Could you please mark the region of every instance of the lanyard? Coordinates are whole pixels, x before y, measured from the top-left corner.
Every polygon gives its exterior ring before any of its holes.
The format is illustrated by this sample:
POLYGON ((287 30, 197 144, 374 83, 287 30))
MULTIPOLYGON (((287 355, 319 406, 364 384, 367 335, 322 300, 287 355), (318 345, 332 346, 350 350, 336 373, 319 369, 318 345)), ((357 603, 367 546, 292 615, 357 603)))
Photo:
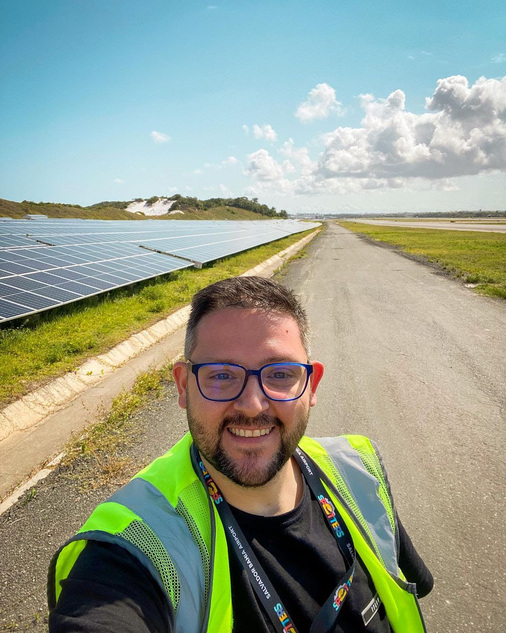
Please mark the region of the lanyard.
MULTIPOLYGON (((253 588, 278 633, 298 633, 296 628, 281 600, 255 555, 250 545, 244 536, 231 510, 203 463, 194 444, 192 444, 192 459, 206 486, 221 519, 228 540, 235 554, 249 578, 253 588)), ((338 615, 352 584, 355 565, 355 552, 351 535, 328 495, 320 479, 318 467, 309 456, 297 447, 294 455, 303 475, 317 500, 336 540, 345 561, 347 569, 315 618, 311 626, 310 633, 329 633, 334 630, 338 615)))

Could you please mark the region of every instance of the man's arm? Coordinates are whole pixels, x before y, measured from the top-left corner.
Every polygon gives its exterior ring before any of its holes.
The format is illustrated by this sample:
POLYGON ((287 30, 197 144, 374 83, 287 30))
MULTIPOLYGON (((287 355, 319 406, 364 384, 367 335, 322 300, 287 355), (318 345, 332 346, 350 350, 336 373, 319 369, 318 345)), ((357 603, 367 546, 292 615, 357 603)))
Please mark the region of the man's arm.
POLYGON ((409 582, 416 583, 418 597, 424 597, 432 590, 434 582, 432 574, 416 550, 410 538, 397 515, 400 542, 399 565, 406 578, 409 582))
POLYGON ((131 555, 120 546, 90 541, 80 555, 69 576, 62 584, 62 591, 56 607, 51 611, 49 618, 49 633, 118 633, 173 633, 173 621, 171 609, 163 593, 148 571, 131 555))

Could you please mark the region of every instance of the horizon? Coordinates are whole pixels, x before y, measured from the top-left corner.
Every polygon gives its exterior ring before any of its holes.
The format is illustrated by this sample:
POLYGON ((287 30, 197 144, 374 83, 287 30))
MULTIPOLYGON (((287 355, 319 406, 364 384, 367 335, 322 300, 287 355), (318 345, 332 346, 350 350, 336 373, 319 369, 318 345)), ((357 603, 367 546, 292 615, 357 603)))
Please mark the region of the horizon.
POLYGON ((89 207, 101 201, 124 201, 177 194, 203 199, 248 197, 291 214, 406 213, 494 210, 504 208, 506 185, 506 91, 505 8, 495 0, 478 9, 457 1, 410 6, 395 0, 383 4, 321 1, 283 0, 273 5, 265 0, 238 4, 228 0, 212 4, 195 0, 176 6, 148 0, 141 5, 131 0, 90 1, 82 4, 55 0, 26 0, 4 6, 0 43, 2 68, 0 197, 12 201, 34 200, 89 207))

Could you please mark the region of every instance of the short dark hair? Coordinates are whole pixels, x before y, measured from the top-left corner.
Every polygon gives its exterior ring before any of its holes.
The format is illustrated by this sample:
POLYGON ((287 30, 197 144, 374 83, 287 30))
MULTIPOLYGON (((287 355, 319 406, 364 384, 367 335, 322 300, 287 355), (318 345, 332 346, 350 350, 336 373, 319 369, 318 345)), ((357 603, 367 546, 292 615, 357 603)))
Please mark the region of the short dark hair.
POLYGON ((217 282, 197 292, 192 299, 191 310, 186 332, 185 345, 185 359, 189 359, 197 343, 197 332, 198 324, 205 315, 227 308, 254 309, 267 312, 279 312, 293 317, 298 325, 303 346, 309 358, 309 329, 307 316, 304 309, 293 292, 272 280, 256 276, 242 276, 227 279, 217 282))

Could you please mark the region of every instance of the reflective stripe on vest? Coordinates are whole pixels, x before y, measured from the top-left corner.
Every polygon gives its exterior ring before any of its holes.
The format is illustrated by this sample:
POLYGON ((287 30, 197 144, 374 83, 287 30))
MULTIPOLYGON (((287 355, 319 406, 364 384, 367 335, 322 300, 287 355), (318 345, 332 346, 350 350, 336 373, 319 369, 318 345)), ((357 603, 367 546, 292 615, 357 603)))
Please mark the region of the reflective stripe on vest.
MULTIPOLYGON (((365 530, 372 538, 374 543, 377 547, 377 553, 387 569, 395 576, 399 576, 397 533, 392 504, 389 509, 382 503, 378 503, 378 498, 391 498, 388 489, 386 495, 380 495, 381 483, 374 475, 366 470, 359 453, 350 444, 348 436, 341 436, 333 438, 319 438, 318 442, 326 449, 341 477, 348 492, 351 496, 358 511, 354 510, 355 517, 363 519, 365 530)), ((336 484, 339 490, 340 486, 336 484)))

